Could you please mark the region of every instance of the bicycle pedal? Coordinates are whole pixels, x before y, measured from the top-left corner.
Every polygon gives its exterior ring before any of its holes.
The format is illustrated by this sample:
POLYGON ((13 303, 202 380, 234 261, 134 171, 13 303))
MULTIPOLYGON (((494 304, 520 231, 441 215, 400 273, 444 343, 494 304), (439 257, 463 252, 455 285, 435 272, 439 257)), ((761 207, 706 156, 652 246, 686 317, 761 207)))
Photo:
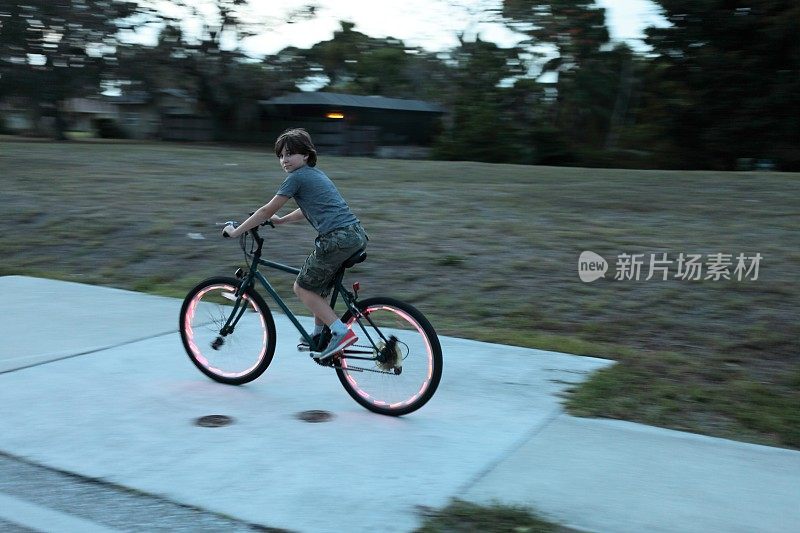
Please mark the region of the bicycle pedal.
POLYGON ((308 352, 310 351, 310 347, 308 344, 304 343, 298 343, 297 346, 297 350, 300 352, 308 352))

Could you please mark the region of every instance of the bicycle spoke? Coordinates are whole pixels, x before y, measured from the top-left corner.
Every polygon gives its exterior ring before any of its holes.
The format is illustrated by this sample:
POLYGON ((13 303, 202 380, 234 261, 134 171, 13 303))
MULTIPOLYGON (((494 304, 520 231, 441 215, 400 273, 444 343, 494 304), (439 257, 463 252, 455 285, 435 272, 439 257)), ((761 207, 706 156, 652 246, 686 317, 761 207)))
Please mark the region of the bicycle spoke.
POLYGON ((339 359, 337 371, 342 383, 354 399, 369 409, 386 414, 403 414, 413 411, 428 401, 438 385, 441 369, 441 352, 435 333, 425 319, 414 308, 390 299, 376 298, 362 302, 364 307, 358 315, 359 320, 349 316, 348 324, 361 338, 352 352, 345 350, 339 359), (354 352, 360 353, 367 350, 372 357, 347 357, 354 352), (361 336, 365 328, 370 334, 361 336), (366 345, 367 339, 375 345, 366 345))
POLYGON ((230 297, 236 293, 236 283, 212 282, 217 279, 224 280, 228 278, 214 278, 198 285, 187 297, 181 311, 181 334, 188 354, 198 368, 217 381, 235 384, 252 380, 265 369, 271 359, 274 348, 274 326, 262 303, 251 293, 245 292, 240 299, 230 297), (233 330, 222 331, 229 322, 233 330))

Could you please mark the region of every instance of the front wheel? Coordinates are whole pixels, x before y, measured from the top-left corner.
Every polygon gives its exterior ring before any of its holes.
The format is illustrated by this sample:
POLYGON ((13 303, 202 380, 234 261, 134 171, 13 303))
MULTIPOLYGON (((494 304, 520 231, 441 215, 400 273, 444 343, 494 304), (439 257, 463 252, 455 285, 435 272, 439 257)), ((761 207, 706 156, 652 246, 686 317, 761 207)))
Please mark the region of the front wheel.
POLYGON ((358 343, 345 350, 339 361, 337 374, 342 384, 352 398, 367 409, 380 414, 398 416, 410 413, 425 405, 435 393, 441 378, 443 361, 439 340, 432 326, 419 310, 408 304, 391 298, 375 297, 358 302, 357 306, 361 314, 358 321, 350 310, 341 318, 359 337, 358 343))
POLYGON ((180 313, 179 324, 182 341, 188 355, 198 369, 213 380, 226 384, 237 385, 249 382, 260 376, 268 367, 273 357, 276 337, 274 321, 269 309, 261 296, 251 288, 245 291, 239 300, 236 295, 241 281, 227 277, 213 277, 203 281, 193 288, 185 298, 180 313), (221 332, 232 314, 236 318, 232 332, 221 332))

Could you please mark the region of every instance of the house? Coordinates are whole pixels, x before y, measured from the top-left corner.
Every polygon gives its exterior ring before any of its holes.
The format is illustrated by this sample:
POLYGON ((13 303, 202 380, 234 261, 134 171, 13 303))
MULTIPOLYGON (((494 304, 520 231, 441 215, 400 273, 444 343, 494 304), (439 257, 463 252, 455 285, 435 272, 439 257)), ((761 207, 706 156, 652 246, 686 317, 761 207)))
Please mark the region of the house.
POLYGON ((121 96, 107 96, 109 102, 113 104, 118 110, 117 124, 127 138, 136 139, 154 139, 159 135, 160 116, 156 100, 149 92, 140 90, 124 92, 121 96))
POLYGON ((160 89, 152 93, 141 91, 133 91, 111 99, 119 110, 119 124, 129 138, 140 139, 159 139, 173 141, 213 141, 213 126, 211 120, 201 109, 196 99, 181 89, 160 89))
POLYGON ((52 134, 54 129, 54 120, 52 116, 42 116, 43 106, 39 106, 32 98, 17 96, 11 96, 0 99, 0 133, 6 133, 16 135, 35 136, 41 134, 52 134))
POLYGON ((116 96, 97 96, 82 98, 72 98, 62 101, 60 106, 67 128, 71 131, 89 132, 102 137, 123 137, 133 139, 149 139, 156 138, 159 132, 160 118, 153 98, 146 91, 133 91, 116 96))
POLYGON ((182 89, 160 89, 157 93, 158 108, 161 122, 160 135, 161 140, 180 141, 212 141, 214 137, 214 130, 213 123, 209 115, 203 112, 197 100, 182 89))
POLYGON ((439 123, 444 111, 442 107, 433 103, 417 100, 323 92, 289 93, 288 94, 260 102, 262 109, 262 124, 266 133, 274 137, 288 127, 304 127, 310 131, 318 148, 328 154, 363 156, 425 158, 439 128, 439 123))
POLYGON ((100 134, 107 134, 110 127, 117 124, 119 120, 119 110, 117 106, 106 98, 98 96, 83 98, 70 98, 61 102, 60 110, 68 130, 91 133, 95 135, 100 134))
POLYGON ((177 141, 209 141, 213 139, 213 129, 210 118, 200 111, 197 102, 184 91, 177 89, 161 89, 152 93, 145 91, 130 91, 120 95, 85 98, 72 98, 62 102, 61 108, 70 130, 90 132, 101 136, 122 137, 133 139, 159 139, 177 141))

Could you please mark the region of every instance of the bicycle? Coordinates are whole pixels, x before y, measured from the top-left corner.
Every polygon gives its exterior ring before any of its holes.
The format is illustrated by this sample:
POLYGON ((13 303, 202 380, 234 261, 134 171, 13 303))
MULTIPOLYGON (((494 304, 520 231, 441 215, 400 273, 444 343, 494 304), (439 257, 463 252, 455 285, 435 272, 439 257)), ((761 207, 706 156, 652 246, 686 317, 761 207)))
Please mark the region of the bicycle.
MULTIPOLYGON (((401 416, 417 410, 432 398, 440 382, 442 371, 442 351, 436 332, 424 315, 410 304, 388 297, 375 297, 359 300, 359 282, 353 283, 351 292, 342 283, 346 269, 364 261, 367 253, 362 249, 349 258, 334 276, 329 305, 333 308, 340 297, 347 309, 341 319, 349 328, 358 328, 359 342, 323 361, 311 360, 335 370, 342 385, 353 399, 368 410, 384 415, 401 416)), ((189 291, 181 307, 179 323, 182 342, 190 359, 203 374, 222 384, 239 385, 253 381, 266 371, 273 358, 276 344, 276 332, 271 310, 256 288, 257 279, 304 339, 297 349, 319 352, 327 345, 331 333, 326 328, 321 335, 312 338, 258 268, 262 266, 297 275, 301 270, 262 258, 263 238, 256 227, 243 234, 240 241, 247 269, 238 268, 233 277, 218 276, 205 279, 189 291)), ((260 226, 275 227, 269 220, 260 226)))

